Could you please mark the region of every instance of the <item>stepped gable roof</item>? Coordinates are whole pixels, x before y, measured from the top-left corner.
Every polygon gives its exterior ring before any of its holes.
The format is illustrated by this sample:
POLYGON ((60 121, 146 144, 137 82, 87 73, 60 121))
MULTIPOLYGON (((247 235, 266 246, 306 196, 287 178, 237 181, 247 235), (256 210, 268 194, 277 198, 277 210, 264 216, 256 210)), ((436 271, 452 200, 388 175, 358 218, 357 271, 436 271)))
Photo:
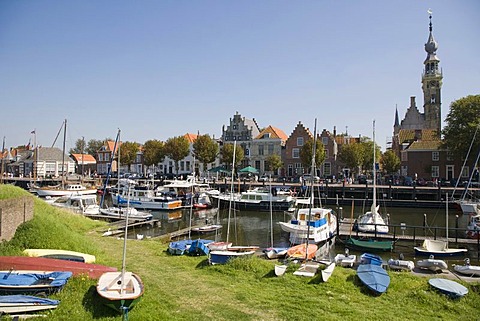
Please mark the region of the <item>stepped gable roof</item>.
MULTIPOLYGON (((116 141, 107 140, 102 147, 97 151, 101 152, 100 151, 106 152, 104 151, 112 152, 114 150, 115 142, 116 141)), ((118 142, 117 145, 117 150, 120 145, 121 147, 122 142, 118 142)), ((117 151, 113 152, 116 153, 116 152, 117 151)))
POLYGON ((188 133, 183 136, 190 142, 188 143, 192 143, 195 142, 195 141, 198 137, 198 135, 196 134, 188 133))
POLYGON ((254 139, 260 139, 264 138, 265 134, 268 133, 270 134, 270 138, 276 138, 281 139, 282 142, 285 142, 288 138, 288 136, 280 129, 269 125, 269 126, 263 129, 254 139))
POLYGON ((439 141, 437 134, 435 129, 417 129, 419 130, 411 129, 401 129, 398 134, 399 139, 399 143, 411 142, 412 141, 418 140, 425 141, 439 141))
POLYGON ((409 151, 433 151, 438 150, 440 149, 441 141, 439 140, 431 140, 429 141, 414 141, 408 148, 409 151))
POLYGON ((87 164, 96 163, 96 160, 92 155, 88 154, 83 154, 72 153, 71 155, 73 158, 77 163, 81 163, 82 162, 87 164))

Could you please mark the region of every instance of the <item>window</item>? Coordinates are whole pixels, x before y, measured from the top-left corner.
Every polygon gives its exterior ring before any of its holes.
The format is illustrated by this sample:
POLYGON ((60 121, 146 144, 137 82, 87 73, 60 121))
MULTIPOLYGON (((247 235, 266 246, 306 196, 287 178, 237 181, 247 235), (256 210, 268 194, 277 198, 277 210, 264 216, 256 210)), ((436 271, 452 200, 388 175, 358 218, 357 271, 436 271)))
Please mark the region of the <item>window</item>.
POLYGON ((270 135, 272 134, 268 133, 264 133, 263 138, 266 139, 270 138, 270 135))
POLYGON ((190 161, 186 161, 185 165, 185 169, 186 171, 190 171, 191 169, 190 161))
POLYGON ((103 153, 99 153, 98 156, 98 160, 99 162, 103 161, 103 153))
POLYGON ((105 161, 110 161, 110 153, 106 153, 105 156, 105 161))
POLYGON ((452 152, 451 151, 447 151, 447 161, 452 161, 454 160, 454 156, 452 152))
POLYGON ((325 162, 323 166, 323 170, 324 176, 330 176, 331 174, 331 163, 329 162, 325 162))
POLYGON ((183 171, 184 171, 185 165, 184 161, 181 161, 180 164, 180 170, 183 171))
POLYGON ((299 158, 299 148, 293 148, 292 151, 292 158, 299 158))
POLYGON ((325 159, 328 159, 329 157, 329 150, 328 149, 324 149, 325 153, 325 159))
POLYGON ((466 166, 464 167, 463 167, 461 175, 462 178, 468 177, 467 178, 471 175, 469 175, 469 168, 470 167, 466 166))
POLYGON ((408 156, 406 151, 402 151, 401 154, 401 161, 408 161, 408 156))
POLYGON ((270 155, 274 154, 274 144, 268 144, 268 155, 270 155))
POLYGON ((233 130, 236 130, 237 129, 237 125, 235 123, 233 126, 233 130))
POLYGON ((439 176, 439 166, 432 166, 431 168, 431 172, 432 178, 438 178, 439 176))
POLYGON ((432 161, 439 161, 439 153, 438 151, 434 151, 433 153, 432 151, 432 161))
POLYGON ((258 145, 258 155, 263 156, 264 154, 264 145, 258 145))
POLYGON ((250 156, 250 150, 251 149, 247 148, 245 150, 245 156, 250 156))
POLYGON ((402 166, 401 169, 401 174, 402 176, 406 176, 408 172, 408 167, 406 166, 402 166))
POLYGON ((327 145, 328 143, 328 137, 322 137, 322 143, 323 145, 327 145))
POLYGON ((304 141, 303 137, 297 137, 297 146, 302 146, 304 145, 304 141))

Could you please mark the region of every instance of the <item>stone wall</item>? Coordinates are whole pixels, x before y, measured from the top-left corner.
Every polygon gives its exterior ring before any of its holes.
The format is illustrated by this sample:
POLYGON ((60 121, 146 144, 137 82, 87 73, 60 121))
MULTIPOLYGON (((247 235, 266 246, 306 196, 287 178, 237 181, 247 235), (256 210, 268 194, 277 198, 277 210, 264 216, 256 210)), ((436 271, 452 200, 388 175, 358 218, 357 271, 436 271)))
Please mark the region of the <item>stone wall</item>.
POLYGON ((25 197, 11 198, 13 199, 0 200, 0 241, 8 240, 12 239, 15 233, 18 226, 23 223, 33 218, 34 208, 34 202, 33 197, 29 196, 23 196, 25 197))

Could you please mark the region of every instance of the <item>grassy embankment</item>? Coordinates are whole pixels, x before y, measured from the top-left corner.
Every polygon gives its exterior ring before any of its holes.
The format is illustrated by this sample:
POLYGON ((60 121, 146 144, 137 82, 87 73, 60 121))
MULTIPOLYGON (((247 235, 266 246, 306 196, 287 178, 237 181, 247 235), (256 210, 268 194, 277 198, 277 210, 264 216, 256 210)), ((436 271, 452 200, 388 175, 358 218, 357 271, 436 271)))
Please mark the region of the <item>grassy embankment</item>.
MULTIPOLYGON (((478 303, 480 299, 480 283, 465 284, 471 293, 459 300, 451 300, 430 288, 426 278, 400 272, 390 272, 391 284, 387 292, 380 296, 372 296, 361 285, 352 269, 336 268, 328 283, 321 283, 320 276, 313 278, 303 278, 292 275, 295 266, 290 267, 285 276, 278 278, 273 273, 274 262, 257 258, 233 261, 229 264, 221 266, 207 266, 206 257, 170 256, 166 253, 167 244, 157 239, 128 241, 127 269, 142 276, 146 289, 143 299, 129 314, 129 320, 332 320, 472 320, 478 318, 478 303)), ((121 268, 123 241, 115 238, 102 238, 100 233, 106 229, 104 222, 98 222, 51 207, 39 199, 35 199, 35 218, 19 227, 15 236, 11 241, 0 244, 0 255, 20 255, 25 248, 58 248, 94 254, 97 258, 97 263, 121 268)), ((121 320, 120 315, 102 306, 98 301, 95 289, 96 281, 82 277, 75 277, 69 281, 63 291, 51 297, 61 300, 59 307, 48 314, 48 320, 121 320)), ((23 190, 9 186, 0 186, 0 199, 28 194, 23 190)))

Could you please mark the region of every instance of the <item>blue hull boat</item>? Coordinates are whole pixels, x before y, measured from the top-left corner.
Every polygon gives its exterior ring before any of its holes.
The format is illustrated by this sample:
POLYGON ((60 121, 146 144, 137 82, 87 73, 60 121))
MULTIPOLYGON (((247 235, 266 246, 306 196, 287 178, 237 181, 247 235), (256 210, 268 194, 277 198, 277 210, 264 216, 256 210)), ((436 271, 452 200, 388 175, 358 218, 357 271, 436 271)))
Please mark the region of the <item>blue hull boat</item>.
POLYGON ((170 242, 167 252, 173 255, 183 255, 190 247, 193 241, 191 240, 179 240, 181 241, 178 241, 170 242))
POLYGON ((251 256, 256 252, 254 251, 239 252, 226 250, 224 251, 211 251, 209 254, 209 263, 213 265, 218 264, 225 264, 230 260, 234 258, 238 258, 251 256))
POLYGON ((64 287, 68 280, 72 276, 72 272, 66 271, 45 272, 41 271, 17 271, 0 271, 0 294, 4 295, 13 294, 32 294, 43 293, 48 295, 59 291, 64 287))
POLYGON ((387 289, 390 283, 390 278, 388 274, 381 266, 373 264, 360 264, 357 269, 357 275, 362 283, 368 288, 376 294, 380 294, 384 293, 387 289))
POLYGON ((208 244, 213 242, 213 240, 199 239, 193 241, 188 251, 189 256, 190 255, 208 255, 210 251, 208 247, 208 244))
POLYGON ((377 255, 369 253, 363 253, 360 258, 361 262, 359 263, 364 264, 370 264, 380 266, 382 265, 383 261, 381 257, 377 255))
POLYGON ((439 278, 433 278, 428 281, 430 285, 448 296, 453 299, 457 299, 462 297, 466 295, 468 293, 468 289, 462 285, 457 282, 451 280, 439 278))

